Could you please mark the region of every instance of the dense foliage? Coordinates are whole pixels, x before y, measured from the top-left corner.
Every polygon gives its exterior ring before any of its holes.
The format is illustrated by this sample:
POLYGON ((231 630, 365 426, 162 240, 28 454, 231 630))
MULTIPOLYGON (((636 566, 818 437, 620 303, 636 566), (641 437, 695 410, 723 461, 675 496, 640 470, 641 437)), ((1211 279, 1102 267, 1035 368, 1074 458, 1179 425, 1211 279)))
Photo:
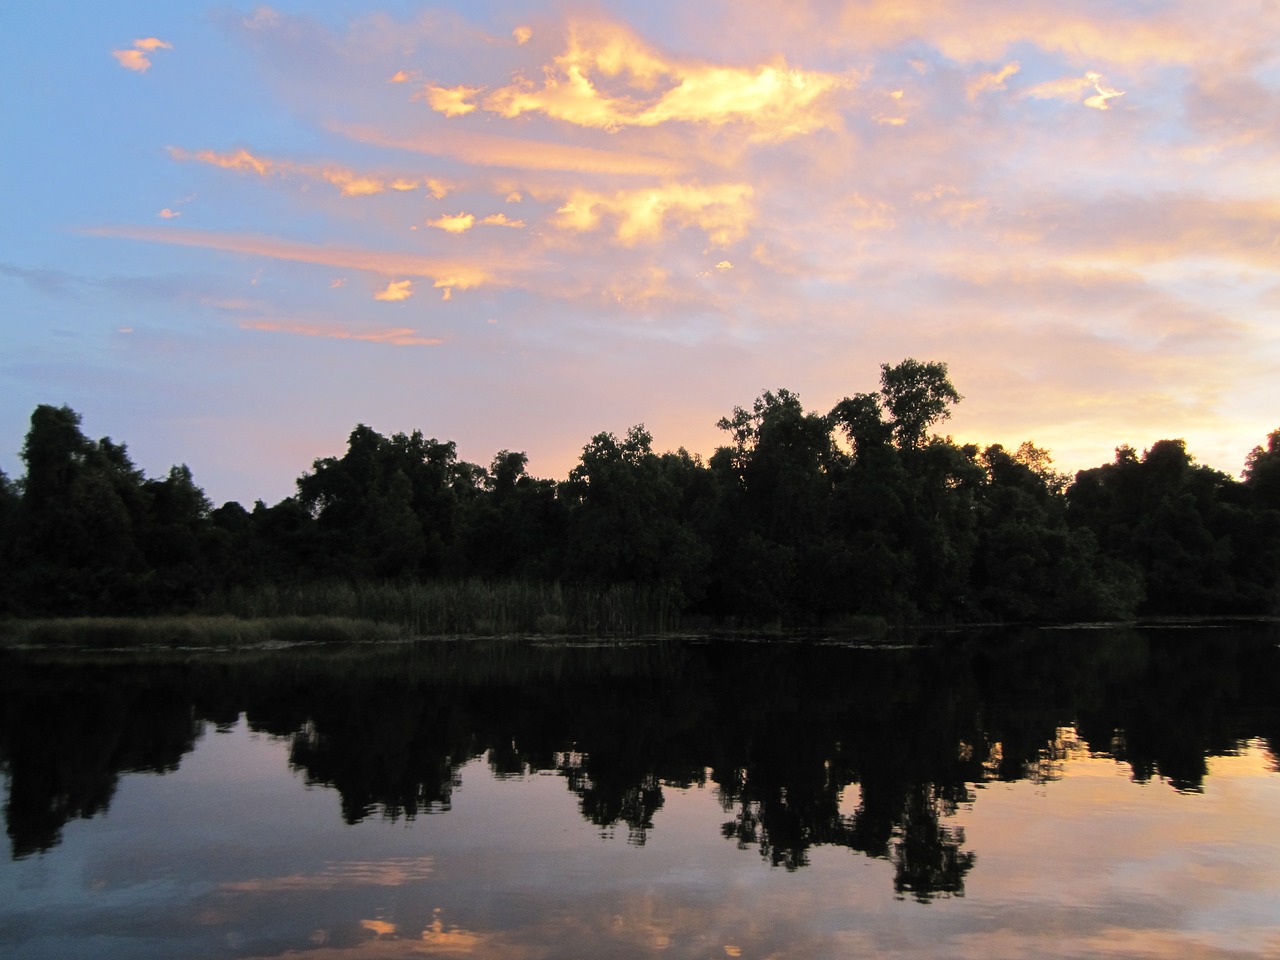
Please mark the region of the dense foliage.
POLYGON ((1157 614, 1276 612, 1280 607, 1280 429, 1249 455, 1242 481, 1196 463, 1181 440, 1161 440, 1143 453, 1121 446, 1113 462, 1067 478, 1053 471, 1048 454, 1027 442, 1018 450, 957 444, 932 432, 961 398, 942 364, 909 360, 881 367, 881 390, 842 399, 827 415, 804 410, 796 393, 772 390, 718 422, 730 440, 705 461, 682 450, 657 454, 643 425, 592 437, 566 480, 534 479, 523 453, 500 451, 487 468, 459 460, 453 442, 355 427, 344 456, 319 459, 297 481, 297 494, 273 505, 210 504, 185 465, 153 480, 134 467, 123 444, 85 438, 73 409, 41 405, 34 412, 22 452, 27 474, 13 483, 0 473, 0 612, 23 615, 150 612, 198 609, 219 592, 329 580, 400 583, 469 578, 635 586, 658 592, 679 609, 713 618, 798 626, 829 623, 851 615, 878 615, 903 620, 1072 619, 1157 614))

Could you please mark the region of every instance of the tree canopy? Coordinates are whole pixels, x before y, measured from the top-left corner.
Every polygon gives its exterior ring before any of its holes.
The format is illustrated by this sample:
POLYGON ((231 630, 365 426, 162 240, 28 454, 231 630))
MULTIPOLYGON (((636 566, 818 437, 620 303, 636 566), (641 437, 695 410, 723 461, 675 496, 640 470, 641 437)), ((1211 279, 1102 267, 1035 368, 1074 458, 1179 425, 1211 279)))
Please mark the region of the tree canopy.
POLYGON ((1028 441, 1012 452, 999 445, 959 444, 934 432, 961 399, 944 363, 909 359, 881 366, 880 391, 844 397, 826 414, 805 409, 797 392, 771 389, 718 421, 727 439, 706 461, 685 451, 658 453, 644 424, 592 436, 567 478, 557 481, 530 476, 526 453, 502 449, 486 467, 461 461, 455 444, 416 431, 385 436, 362 423, 351 430, 344 455, 319 459, 297 478, 297 494, 273 505, 228 503, 214 509, 185 465, 151 480, 133 465, 124 444, 84 436, 79 414, 65 406, 37 406, 22 448, 25 475, 0 479, 0 611, 14 614, 114 613, 198 609, 221 591, 286 586, 318 579, 404 583, 465 578, 638 586, 657 592, 675 609, 716 621, 816 625, 863 614, 913 620, 1055 620, 1152 614, 1274 612, 1280 608, 1280 429, 1248 454, 1242 481, 1196 463, 1182 439, 1162 439, 1143 452, 1121 446, 1112 462, 1068 477, 1053 470, 1051 454, 1028 441))

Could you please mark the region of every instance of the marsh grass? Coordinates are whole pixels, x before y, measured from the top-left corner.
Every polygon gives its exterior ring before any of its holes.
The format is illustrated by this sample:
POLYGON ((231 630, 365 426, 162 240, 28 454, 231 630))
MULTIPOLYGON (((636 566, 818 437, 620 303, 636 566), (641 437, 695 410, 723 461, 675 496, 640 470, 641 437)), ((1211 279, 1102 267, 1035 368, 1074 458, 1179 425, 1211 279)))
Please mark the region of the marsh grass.
POLYGON ((224 614, 215 616, 203 615, 132 617, 82 617, 0 622, 0 642, 6 645, 117 648, 145 646, 185 647, 240 647, 282 643, 319 642, 362 642, 396 640, 407 636, 408 631, 395 625, 328 616, 280 616, 249 619, 224 614))
POLYGON ((668 589, 631 584, 603 587, 522 581, 493 582, 472 580, 394 583, 313 582, 285 587, 270 585, 229 591, 212 601, 209 612, 251 620, 286 617, 324 617, 397 625, 415 636, 470 635, 489 636, 532 635, 630 636, 670 632, 679 629, 679 603, 668 589))

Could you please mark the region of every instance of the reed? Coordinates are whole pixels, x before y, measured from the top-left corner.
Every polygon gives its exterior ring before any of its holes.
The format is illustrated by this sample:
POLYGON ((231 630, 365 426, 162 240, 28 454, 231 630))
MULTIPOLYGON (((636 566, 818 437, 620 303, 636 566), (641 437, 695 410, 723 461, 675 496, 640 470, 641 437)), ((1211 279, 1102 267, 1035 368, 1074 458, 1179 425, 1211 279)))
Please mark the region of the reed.
POLYGON ((628 636, 670 632, 679 628, 679 606, 669 589, 635 584, 599 586, 518 580, 494 582, 468 579, 425 582, 372 582, 316 581, 286 586, 266 585, 228 590, 209 603, 208 613, 248 619, 321 616, 394 624, 417 636, 460 635, 561 635, 628 636))
POLYGON ((68 646, 102 648, 129 648, 141 646, 186 647, 237 647, 284 643, 315 642, 365 642, 401 639, 408 635, 408 631, 393 624, 333 616, 280 615, 248 619, 227 614, 204 615, 128 617, 80 617, 6 621, 0 624, 0 643, 10 646, 68 646))

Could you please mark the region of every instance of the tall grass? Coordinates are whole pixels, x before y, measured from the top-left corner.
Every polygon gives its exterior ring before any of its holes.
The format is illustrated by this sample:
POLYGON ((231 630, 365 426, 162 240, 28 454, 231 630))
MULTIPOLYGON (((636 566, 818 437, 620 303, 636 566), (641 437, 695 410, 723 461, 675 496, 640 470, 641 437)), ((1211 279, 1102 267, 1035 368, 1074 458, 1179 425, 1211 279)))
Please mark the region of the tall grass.
POLYGON ((130 648, 140 646, 193 647, 237 647, 294 642, 363 642, 398 639, 407 635, 407 631, 394 625, 338 617, 289 615, 249 619, 224 614, 216 616, 80 617, 6 621, 0 624, 0 642, 11 645, 64 646, 103 648, 130 648))
POLYGON ((249 619, 323 616, 398 625, 414 635, 498 635, 521 634, 613 636, 667 633, 679 629, 679 605, 669 589, 632 584, 602 587, 526 581, 491 582, 473 579, 419 583, 320 581, 288 586, 266 585, 228 590, 210 602, 207 612, 249 619))

